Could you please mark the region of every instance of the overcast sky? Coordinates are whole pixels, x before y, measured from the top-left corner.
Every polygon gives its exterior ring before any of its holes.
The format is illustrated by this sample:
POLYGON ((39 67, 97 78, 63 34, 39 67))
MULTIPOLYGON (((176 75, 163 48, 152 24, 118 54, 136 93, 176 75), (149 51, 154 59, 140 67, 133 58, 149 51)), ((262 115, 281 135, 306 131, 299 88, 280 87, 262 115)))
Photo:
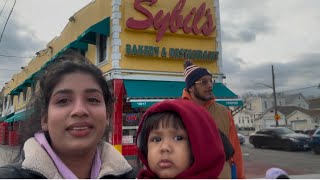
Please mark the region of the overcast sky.
MULTIPOLYGON (((271 64, 274 65, 277 91, 285 91, 319 85, 320 81, 320 37, 319 33, 320 25, 320 0, 312 0, 220 0, 220 14, 222 30, 222 43, 223 71, 226 76, 225 82, 229 88, 239 95, 254 91, 272 92, 272 90, 255 83, 263 83, 272 86, 271 64)), ((45 48, 46 44, 61 32, 67 23, 69 17, 92 0, 17 0, 17 2, 0 43, 0 55, 11 55, 27 57, 34 56, 35 52, 45 48)), ((0 56, 0 88, 23 66, 27 65, 30 58, 6 58, 0 56)), ((4 7, 6 0, 0 0, 0 13, 3 7, 3 11, 0 15, 0 32, 2 32, 4 25, 12 7, 14 0, 9 0, 4 7)), ((320 89, 315 87, 303 89, 320 95, 320 89)))

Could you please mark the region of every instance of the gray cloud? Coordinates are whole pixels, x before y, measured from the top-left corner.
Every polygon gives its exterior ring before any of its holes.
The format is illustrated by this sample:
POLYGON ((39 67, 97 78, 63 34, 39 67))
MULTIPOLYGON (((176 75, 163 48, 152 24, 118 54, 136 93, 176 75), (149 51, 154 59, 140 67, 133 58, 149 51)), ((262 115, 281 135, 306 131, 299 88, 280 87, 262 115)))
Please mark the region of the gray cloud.
POLYGON ((271 20, 264 16, 257 16, 246 20, 245 22, 232 22, 225 21, 227 22, 223 24, 222 35, 222 39, 224 43, 232 43, 237 42, 246 43, 255 41, 257 36, 261 34, 271 34, 273 30, 273 28, 270 22, 270 21, 271 20))
MULTIPOLYGON (((277 91, 284 91, 288 92, 293 89, 300 89, 304 87, 314 86, 320 83, 319 79, 320 71, 320 58, 319 49, 320 39, 317 31, 320 27, 319 21, 317 20, 320 15, 318 11, 320 7, 320 1, 315 0, 311 0, 307 2, 296 0, 284 0, 280 1, 272 0, 265 1, 247 0, 236 1, 228 0, 222 0, 220 4, 222 40, 223 68, 224 72, 227 77, 225 81, 232 90, 238 94, 255 91, 272 93, 272 89, 254 83, 263 83, 272 86, 271 64, 274 64, 277 91)), ((314 87, 314 93, 320 94, 320 90, 314 87)))
MULTIPOLYGON (((45 43, 36 38, 35 34, 25 26, 18 24, 14 18, 10 19, 4 33, 2 40, 0 44, 0 55, 6 55, 22 57, 27 57, 34 56, 34 53, 41 49, 45 46, 45 43)), ((32 58, 18 58, 0 57, 0 90, 4 86, 5 82, 9 81, 14 74, 19 72, 21 66, 26 66, 31 59, 32 58)))
MULTIPOLYGON (((320 75, 320 53, 311 53, 309 54, 304 54, 291 61, 288 63, 273 63, 275 75, 275 81, 277 92, 288 92, 295 89, 300 89, 306 87, 315 86, 320 83, 319 79, 320 75)), ((227 77, 226 82, 233 87, 235 91, 239 94, 243 94, 247 92, 257 91, 264 92, 272 93, 272 90, 262 85, 256 84, 257 83, 262 83, 267 85, 272 86, 272 77, 271 64, 260 64, 260 65, 249 67, 243 67, 239 69, 235 70, 231 68, 226 70, 227 77)), ((228 63, 230 67, 238 68, 240 66, 230 65, 233 64, 240 64, 234 60, 226 63, 228 63)), ((320 90, 314 87, 315 93, 320 94, 320 90)))
POLYGON ((223 42, 251 42, 255 41, 257 36, 262 33, 271 33, 273 28, 270 23, 271 19, 268 17, 263 15, 265 11, 264 6, 266 6, 266 2, 247 0, 240 1, 225 1, 221 2, 221 9, 220 14, 221 12, 222 32, 222 38, 223 42))

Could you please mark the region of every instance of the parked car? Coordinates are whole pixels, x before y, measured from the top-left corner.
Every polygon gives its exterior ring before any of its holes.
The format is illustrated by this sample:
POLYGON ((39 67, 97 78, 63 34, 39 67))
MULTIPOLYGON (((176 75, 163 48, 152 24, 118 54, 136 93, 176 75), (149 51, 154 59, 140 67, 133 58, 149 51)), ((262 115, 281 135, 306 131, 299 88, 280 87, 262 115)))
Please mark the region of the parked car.
POLYGON ((311 147, 313 151, 317 154, 320 154, 320 128, 318 128, 312 136, 311 139, 311 147))
POLYGON ((241 145, 245 143, 245 139, 244 135, 243 135, 239 133, 238 134, 238 138, 240 142, 241 145))
POLYGON ((315 128, 313 129, 308 129, 304 130, 304 134, 306 134, 310 136, 310 137, 314 134, 317 129, 315 128))
POLYGON ((294 130, 294 132, 304 134, 304 130, 294 130))
POLYGON ((256 148, 266 147, 275 148, 281 148, 286 150, 289 151, 297 149, 310 149, 310 143, 311 139, 308 135, 297 133, 287 128, 283 127, 274 127, 272 128, 268 128, 259 130, 249 136, 249 142, 256 148))

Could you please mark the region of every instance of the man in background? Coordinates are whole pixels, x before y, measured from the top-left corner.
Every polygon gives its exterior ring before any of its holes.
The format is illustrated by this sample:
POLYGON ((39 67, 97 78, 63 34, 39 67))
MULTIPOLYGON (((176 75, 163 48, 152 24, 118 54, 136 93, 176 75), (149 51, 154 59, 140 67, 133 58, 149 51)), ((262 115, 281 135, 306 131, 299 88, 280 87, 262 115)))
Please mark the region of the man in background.
POLYGON ((231 179, 231 174, 235 172, 236 167, 236 174, 236 178, 245 178, 243 161, 242 154, 233 118, 230 111, 226 107, 215 102, 212 90, 213 86, 213 82, 211 73, 207 69, 194 65, 190 60, 186 60, 184 64, 185 71, 184 71, 186 87, 183 91, 182 98, 186 99, 191 100, 204 107, 209 111, 214 119, 217 126, 220 131, 226 136, 227 136, 234 149, 234 155, 226 162, 222 172, 219 177, 225 179, 231 179))

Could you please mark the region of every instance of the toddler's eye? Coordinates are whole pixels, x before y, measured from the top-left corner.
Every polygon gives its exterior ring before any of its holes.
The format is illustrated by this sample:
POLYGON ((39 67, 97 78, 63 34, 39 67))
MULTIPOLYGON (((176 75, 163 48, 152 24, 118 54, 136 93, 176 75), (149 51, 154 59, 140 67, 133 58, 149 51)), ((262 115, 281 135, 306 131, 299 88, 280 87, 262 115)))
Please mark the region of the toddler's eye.
POLYGON ((153 142, 160 142, 161 140, 161 138, 159 137, 152 137, 151 140, 153 142))
POLYGON ((183 140, 184 138, 181 136, 176 136, 175 135, 174 140, 179 141, 183 140))

